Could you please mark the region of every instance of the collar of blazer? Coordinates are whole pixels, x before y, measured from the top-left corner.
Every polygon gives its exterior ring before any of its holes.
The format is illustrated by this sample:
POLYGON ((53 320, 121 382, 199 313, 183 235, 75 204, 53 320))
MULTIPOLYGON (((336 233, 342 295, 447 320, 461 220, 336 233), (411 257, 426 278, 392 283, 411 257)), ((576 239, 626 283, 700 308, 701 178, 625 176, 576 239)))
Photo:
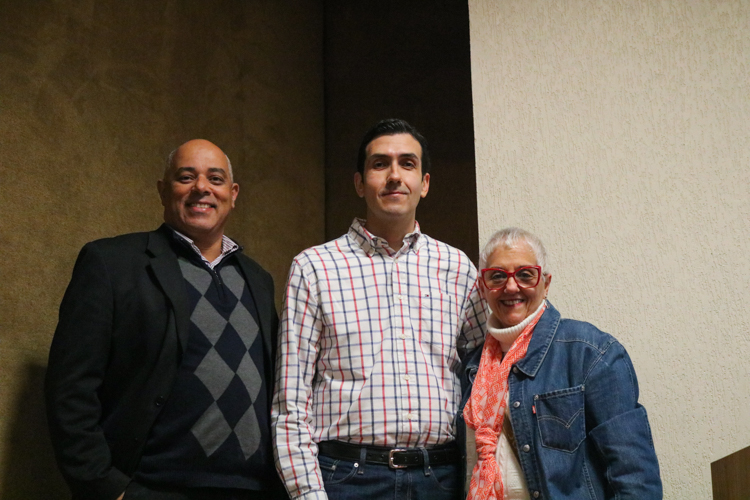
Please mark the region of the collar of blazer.
MULTIPOLYGON (((146 250, 150 257, 150 267, 157 281, 167 297, 174 311, 174 318, 169 320, 174 322, 176 332, 182 351, 185 352, 189 335, 190 313, 187 295, 183 283, 183 277, 170 241, 174 236, 171 229, 164 223, 159 229, 150 233, 146 250)), ((273 337, 275 333, 273 321, 276 317, 276 312, 274 304, 273 289, 269 289, 265 282, 273 283, 255 262, 240 253, 237 257, 237 261, 251 293, 258 312, 260 332, 264 340, 264 349, 269 360, 274 360, 273 349, 275 343, 273 337)))
POLYGON ((174 316, 169 318, 169 322, 174 326, 182 351, 185 352, 189 333, 190 312, 187 295, 183 283, 184 279, 170 241, 173 236, 169 227, 164 224, 157 231, 150 232, 146 251, 150 256, 150 268, 172 307, 174 316))

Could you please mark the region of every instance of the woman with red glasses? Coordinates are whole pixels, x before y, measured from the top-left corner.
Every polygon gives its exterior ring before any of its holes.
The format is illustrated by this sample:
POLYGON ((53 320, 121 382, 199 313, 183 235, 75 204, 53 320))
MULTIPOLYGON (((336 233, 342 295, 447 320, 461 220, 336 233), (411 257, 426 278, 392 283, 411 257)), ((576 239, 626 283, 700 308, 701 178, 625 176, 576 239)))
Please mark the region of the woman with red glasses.
POLYGON ((463 417, 476 436, 478 461, 473 470, 468 499, 518 500, 523 499, 661 499, 662 489, 659 468, 645 409, 638 402, 638 386, 633 366, 623 346, 612 336, 587 323, 561 318, 560 314, 546 299, 551 281, 545 248, 539 238, 519 228, 506 228, 494 234, 480 255, 480 284, 483 296, 491 310, 486 343, 465 359, 465 383, 463 417))

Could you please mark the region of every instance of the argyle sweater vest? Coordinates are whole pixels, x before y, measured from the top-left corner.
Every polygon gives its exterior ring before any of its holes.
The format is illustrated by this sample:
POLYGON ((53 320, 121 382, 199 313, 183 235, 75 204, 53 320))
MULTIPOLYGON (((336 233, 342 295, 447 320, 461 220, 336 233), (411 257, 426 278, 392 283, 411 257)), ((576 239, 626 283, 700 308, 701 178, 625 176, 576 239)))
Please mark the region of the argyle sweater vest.
POLYGON ((135 477, 139 481, 153 484, 192 487, 214 487, 262 490, 275 475, 269 432, 269 403, 265 386, 263 348, 256 307, 234 256, 228 256, 212 270, 193 252, 180 250, 179 263, 184 279, 190 306, 190 325, 189 338, 172 391, 152 429, 135 477))

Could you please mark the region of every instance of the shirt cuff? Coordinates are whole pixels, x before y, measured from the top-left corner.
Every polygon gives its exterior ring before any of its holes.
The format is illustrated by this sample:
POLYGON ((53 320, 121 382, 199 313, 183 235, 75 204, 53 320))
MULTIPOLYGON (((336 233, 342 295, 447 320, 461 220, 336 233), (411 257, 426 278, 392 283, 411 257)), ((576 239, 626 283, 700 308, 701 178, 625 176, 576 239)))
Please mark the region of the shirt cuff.
POLYGON ((314 491, 310 491, 302 495, 296 496, 295 495, 294 500, 328 500, 326 492, 322 490, 316 490, 314 491))

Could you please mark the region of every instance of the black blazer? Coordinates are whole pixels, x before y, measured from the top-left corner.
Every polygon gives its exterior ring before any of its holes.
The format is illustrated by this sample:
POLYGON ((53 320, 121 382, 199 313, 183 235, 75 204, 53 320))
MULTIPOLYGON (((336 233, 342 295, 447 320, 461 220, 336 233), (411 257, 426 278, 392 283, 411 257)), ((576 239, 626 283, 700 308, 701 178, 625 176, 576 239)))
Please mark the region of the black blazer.
MULTIPOLYGON (((147 436, 172 387, 188 337, 190 315, 185 285, 171 241, 171 231, 164 225, 156 231, 123 235, 87 243, 79 254, 72 277, 60 307, 59 320, 51 346, 45 385, 45 394, 51 437, 60 469, 71 489, 74 499, 116 499, 125 489, 138 463, 147 436)), ((258 310, 259 326, 264 345, 268 402, 272 400, 277 324, 272 277, 249 257, 235 253, 258 310)))

